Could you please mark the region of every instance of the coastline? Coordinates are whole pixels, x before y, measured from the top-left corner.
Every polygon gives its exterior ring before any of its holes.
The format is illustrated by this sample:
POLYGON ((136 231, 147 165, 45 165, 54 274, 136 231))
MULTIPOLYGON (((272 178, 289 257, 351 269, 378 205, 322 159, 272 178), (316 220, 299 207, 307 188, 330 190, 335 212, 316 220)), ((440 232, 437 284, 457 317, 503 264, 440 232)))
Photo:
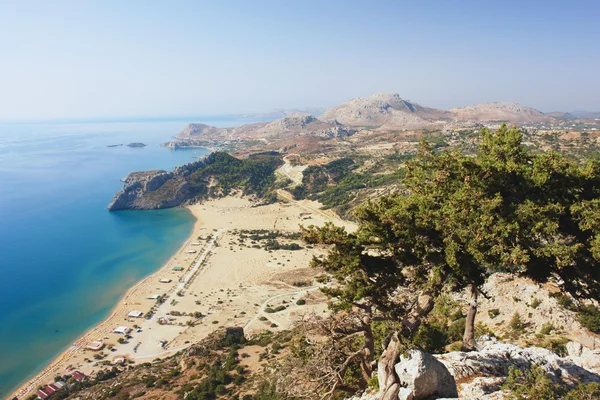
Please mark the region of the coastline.
POLYGON ((125 364, 148 362, 156 358, 169 356, 198 342, 216 330, 225 327, 243 327, 245 333, 250 335, 268 329, 276 331, 288 329, 299 319, 308 313, 327 313, 327 302, 313 278, 322 272, 308 266, 312 257, 326 254, 323 248, 303 247, 298 251, 284 250, 269 251, 240 236, 243 230, 274 230, 282 232, 298 232, 300 225, 321 225, 329 221, 353 230, 356 225, 340 219, 331 211, 320 210, 320 204, 308 200, 298 201, 281 196, 286 202, 259 206, 246 198, 228 196, 191 205, 186 207, 196 220, 191 234, 165 264, 130 288, 114 307, 107 318, 87 331, 42 370, 12 393, 10 399, 16 396, 21 400, 41 386, 52 382, 55 375, 78 371, 90 376, 102 369, 120 364, 119 360, 126 360, 125 364), (130 317, 126 315, 133 310, 154 313, 151 319, 130 317), (129 340, 113 331, 120 326, 133 327, 129 340), (84 348, 97 339, 104 342, 104 351, 95 351, 84 348), (287 305, 285 310, 274 314, 264 311, 274 303, 287 305), (156 296, 161 296, 165 301, 157 302, 156 296), (296 304, 298 299, 305 299, 301 304, 296 304))
POLYGON ((74 342, 59 354, 38 373, 29 378, 16 389, 11 392, 7 399, 13 399, 15 396, 21 399, 30 394, 37 388, 52 381, 57 372, 63 372, 69 361, 84 350, 86 344, 96 340, 102 340, 106 335, 111 333, 118 318, 120 318, 128 307, 131 299, 155 278, 162 273, 167 272, 177 257, 182 254, 192 241, 194 236, 200 226, 200 221, 188 206, 187 208, 194 220, 194 224, 189 236, 186 240, 170 258, 167 262, 154 272, 137 282, 127 290, 111 310, 106 318, 86 331, 74 342))

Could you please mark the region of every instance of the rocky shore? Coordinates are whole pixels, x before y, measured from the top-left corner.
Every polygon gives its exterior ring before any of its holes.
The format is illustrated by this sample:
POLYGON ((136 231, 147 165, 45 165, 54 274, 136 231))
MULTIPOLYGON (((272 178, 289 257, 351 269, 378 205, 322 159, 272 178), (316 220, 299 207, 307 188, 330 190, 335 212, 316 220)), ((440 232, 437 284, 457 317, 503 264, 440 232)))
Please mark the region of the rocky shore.
POLYGON ((178 167, 169 172, 158 170, 131 173, 122 179, 124 186, 114 197, 108 207, 110 211, 129 209, 136 210, 148 210, 175 207, 191 203, 207 197, 221 197, 227 195, 233 190, 239 191, 244 195, 256 194, 260 197, 272 192, 275 179, 274 172, 283 162, 280 154, 275 152, 254 154, 245 159, 238 159, 225 152, 216 151, 198 161, 178 167))
POLYGON ((171 171, 157 170, 129 173, 123 180, 125 184, 121 190, 117 192, 108 206, 108 210, 113 211, 128 209, 142 210, 159 209, 180 206, 200 193, 200 188, 190 184, 186 178, 193 172, 213 162, 212 154, 200 160, 178 167, 171 171))

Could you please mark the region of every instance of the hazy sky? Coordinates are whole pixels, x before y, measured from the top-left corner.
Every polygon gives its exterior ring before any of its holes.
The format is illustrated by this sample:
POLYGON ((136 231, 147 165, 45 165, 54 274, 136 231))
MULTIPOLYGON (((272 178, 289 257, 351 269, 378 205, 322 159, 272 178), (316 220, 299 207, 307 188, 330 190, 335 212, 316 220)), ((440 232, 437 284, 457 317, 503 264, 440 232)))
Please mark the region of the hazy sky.
POLYGON ((321 1, 233 1, 39 0, 0 0, 0 119, 196 115, 265 111, 272 109, 333 105, 351 98, 367 96, 376 92, 398 92, 402 97, 432 107, 448 108, 489 101, 514 101, 546 111, 563 110, 600 110, 600 1, 501 0, 321 1))

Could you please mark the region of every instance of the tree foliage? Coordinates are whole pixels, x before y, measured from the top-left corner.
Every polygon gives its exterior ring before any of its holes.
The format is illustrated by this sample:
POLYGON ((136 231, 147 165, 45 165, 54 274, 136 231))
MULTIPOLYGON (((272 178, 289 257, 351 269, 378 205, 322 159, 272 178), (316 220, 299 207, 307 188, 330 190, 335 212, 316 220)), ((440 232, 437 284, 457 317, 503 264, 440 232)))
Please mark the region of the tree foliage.
POLYGON ((401 318, 406 309, 397 306, 398 288, 403 287, 414 293, 421 292, 438 293, 443 289, 460 290, 469 287, 474 299, 466 320, 465 341, 473 336, 478 293, 489 275, 497 271, 503 271, 543 281, 553 278, 575 297, 594 297, 600 292, 600 162, 593 160, 581 165, 556 153, 532 154, 524 147, 519 129, 503 126, 494 132, 484 128, 480 133, 480 143, 476 156, 467 156, 457 152, 437 153, 423 141, 415 159, 407 163, 406 177, 402 181, 406 191, 381 198, 358 209, 355 215, 359 226, 356 232, 350 233, 341 228, 328 224, 321 228, 311 227, 304 232, 305 240, 331 245, 328 256, 322 260, 314 259, 313 265, 321 267, 334 276, 339 284, 324 291, 334 300, 334 308, 346 310, 368 306, 390 318, 401 318))
POLYGON ((213 152, 208 156, 206 165, 192 173, 188 180, 193 186, 204 189, 197 191, 212 194, 228 195, 233 189, 239 189, 245 194, 257 194, 261 196, 265 195, 275 182, 274 170, 283 163, 278 153, 262 153, 253 155, 246 159, 238 159, 224 152, 213 152))

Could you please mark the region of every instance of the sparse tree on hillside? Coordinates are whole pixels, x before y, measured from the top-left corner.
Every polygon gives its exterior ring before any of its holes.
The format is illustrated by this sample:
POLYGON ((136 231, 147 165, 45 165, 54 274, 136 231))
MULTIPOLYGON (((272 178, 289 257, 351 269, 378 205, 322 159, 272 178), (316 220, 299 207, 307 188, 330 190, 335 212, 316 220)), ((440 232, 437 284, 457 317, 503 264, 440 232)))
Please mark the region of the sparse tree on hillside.
POLYGON ((313 262, 336 276, 340 286, 326 291, 334 300, 338 308, 356 307, 364 311, 367 318, 375 310, 389 313, 397 286, 408 286, 414 290, 436 294, 444 287, 460 290, 467 289, 471 296, 463 342, 464 350, 474 350, 474 326, 479 295, 483 295, 481 288, 489 275, 497 271, 503 271, 543 281, 554 278, 562 284, 562 288, 577 297, 591 297, 599 294, 600 270, 600 163, 594 160, 582 165, 554 153, 532 154, 524 148, 519 130, 503 126, 494 133, 486 129, 481 130, 478 152, 474 157, 454 152, 436 153, 423 142, 416 160, 407 164, 406 193, 388 196, 360 208, 356 213, 359 227, 356 233, 350 234, 330 225, 320 229, 312 228, 305 231, 305 239, 334 245, 327 258, 313 262))

